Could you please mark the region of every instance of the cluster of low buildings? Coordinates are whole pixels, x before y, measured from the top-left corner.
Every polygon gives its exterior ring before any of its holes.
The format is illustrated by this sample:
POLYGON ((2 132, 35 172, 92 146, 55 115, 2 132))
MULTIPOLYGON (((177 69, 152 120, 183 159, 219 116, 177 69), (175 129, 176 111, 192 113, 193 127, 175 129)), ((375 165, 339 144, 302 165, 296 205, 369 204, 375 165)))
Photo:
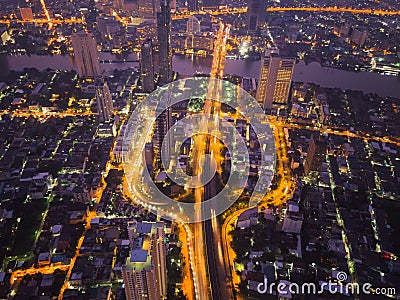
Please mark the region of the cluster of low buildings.
MULTIPOLYGON (((288 131, 289 150, 292 172, 297 183, 297 188, 290 201, 279 207, 265 206, 260 211, 256 208, 244 212, 239 218, 233 233, 234 245, 239 258, 235 269, 241 271, 243 284, 242 291, 255 297, 262 297, 256 287, 266 279, 269 282, 291 284, 314 283, 318 290, 331 281, 333 285, 340 286, 352 283, 370 283, 373 288, 384 288, 388 294, 394 293, 400 282, 397 258, 399 254, 396 239, 398 224, 395 215, 399 213, 400 208, 396 200, 399 196, 398 184, 400 176, 397 156, 400 149, 396 144, 332 134, 321 135, 314 130, 293 128, 288 131), (339 272, 344 272, 347 276, 344 281, 337 278, 339 272), (235 241, 243 244, 235 246, 235 241)), ((341 299, 351 299, 356 294, 350 290, 344 290, 337 296, 341 299)), ((289 298, 295 295, 288 293, 279 294, 276 289, 266 299, 276 297, 289 298)), ((329 297, 327 289, 322 295, 329 297)))
MULTIPOLYGON (((123 130, 120 131, 120 115, 114 115, 113 107, 117 108, 123 116, 136 106, 137 97, 132 95, 139 74, 132 70, 117 71, 105 81, 98 84, 92 79, 77 79, 74 72, 32 71, 20 72, 14 81, 10 80, 0 85, 2 96, 1 138, 0 179, 0 258, 3 270, 0 274, 0 296, 5 298, 11 295, 16 299, 35 297, 50 299, 62 295, 63 299, 136 299, 140 296, 151 299, 165 298, 168 292, 173 294, 180 283, 179 277, 172 283, 167 282, 166 274, 167 270, 167 250, 178 249, 175 233, 169 221, 161 220, 141 207, 133 205, 129 195, 123 192, 123 172, 117 158, 112 155, 118 147, 116 136, 123 136, 123 130), (46 112, 28 107, 36 101, 46 101, 50 95, 56 101, 69 100, 66 107, 55 106, 46 112), (14 99, 17 94, 27 101, 20 101, 15 108, 9 100, 14 99), (85 109, 77 106, 84 99, 85 109)), ((174 271, 180 274, 180 267, 175 264, 174 271)))
MULTIPOLYGON (((167 293, 166 269, 166 253, 171 230, 171 222, 157 221, 155 216, 138 207, 130 205, 121 194, 120 175, 116 174, 117 169, 111 169, 110 176, 106 176, 110 150, 113 145, 112 140, 96 138, 96 129, 91 118, 79 118, 66 117, 41 122, 32 118, 29 126, 25 126, 18 117, 8 121, 3 118, 2 123, 4 134, 13 128, 18 128, 20 132, 17 142, 21 151, 15 151, 11 144, 16 142, 16 138, 5 134, 4 147, 14 150, 3 157, 2 174, 10 174, 1 180, 1 211, 0 218, 1 238, 5 241, 10 232, 17 231, 15 238, 11 238, 7 243, 2 243, 2 262, 5 266, 5 272, 0 273, 0 292, 5 298, 13 287, 16 291, 15 299, 23 299, 27 297, 40 296, 49 299, 59 294, 61 288, 67 283, 70 288, 63 291, 63 299, 111 299, 116 296, 134 291, 138 292, 137 288, 129 288, 130 280, 138 280, 140 271, 143 276, 141 295, 148 294, 155 299, 167 293), (43 218, 42 223, 36 224, 36 235, 27 245, 25 250, 28 255, 33 250, 29 257, 13 259, 9 257, 15 252, 25 249, 16 249, 14 245, 22 243, 16 239, 26 238, 26 227, 20 228, 21 220, 30 220, 26 215, 38 213, 24 209, 14 214, 20 200, 28 208, 43 200, 47 200, 47 207, 36 218, 43 218), (25 135, 28 130, 31 134, 40 131, 45 137, 36 146, 42 150, 37 152, 30 148, 25 135), (10 176, 16 166, 18 154, 24 163, 20 173, 10 176), (39 198, 37 188, 43 185, 48 186, 48 192, 39 198), (95 207, 96 217, 93 218, 93 207, 95 198, 100 196, 98 203, 95 207), (47 148, 53 144, 51 138, 58 138, 55 148, 47 148), (35 154, 37 165, 28 162, 33 160, 35 154), (52 154, 49 158, 45 155, 48 151, 52 154), (36 189, 34 194, 30 195, 32 188, 36 189), (10 284, 18 282, 18 288, 10 284), (78 158, 83 155, 83 164, 78 158), (73 156, 75 164, 69 161, 73 156), (25 148, 25 156, 20 155, 25 148), (53 130, 61 127, 65 130, 53 130), (46 272, 46 268, 55 272, 46 272), (79 137, 79 142, 72 142, 79 137), (105 177, 109 183, 104 182, 105 177)), ((126 299, 137 299, 128 294, 126 299)))

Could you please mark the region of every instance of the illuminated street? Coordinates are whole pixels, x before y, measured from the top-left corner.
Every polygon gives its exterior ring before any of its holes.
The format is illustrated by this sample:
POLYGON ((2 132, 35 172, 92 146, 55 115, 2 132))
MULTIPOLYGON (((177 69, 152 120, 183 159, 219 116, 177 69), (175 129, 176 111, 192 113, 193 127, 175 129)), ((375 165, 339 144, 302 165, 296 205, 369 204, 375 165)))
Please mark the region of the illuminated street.
POLYGON ((396 0, 375 1, 317 0, 130 0, 0 1, 0 299, 117 300, 252 300, 281 299, 400 299, 400 80, 400 2, 396 0))
MULTIPOLYGON (((312 12, 319 13, 317 12, 340 13, 365 14, 377 15, 382 16, 387 15, 392 16, 399 15, 400 11, 381 10, 365 9, 358 9, 347 7, 269 7, 265 9, 268 12, 280 12, 301 11, 312 12)), ((215 16, 222 15, 226 15, 243 13, 247 13, 247 6, 242 8, 223 8, 217 11, 207 10, 192 12, 185 12, 173 15, 173 19, 179 20, 180 19, 189 18, 191 15, 208 13, 215 16)))
MULTIPOLYGON (((210 275, 210 272, 217 272, 211 268, 214 264, 213 259, 217 254, 208 252, 207 249, 210 243, 212 243, 212 238, 210 239, 211 232, 205 228, 205 224, 201 222, 202 212, 199 205, 196 214, 197 222, 193 224, 194 230, 193 234, 195 238, 194 244, 195 246, 195 258, 196 272, 202 278, 209 278, 210 287, 204 279, 199 294, 201 299, 214 299, 216 295, 212 294, 212 298, 210 298, 210 293, 217 293, 217 287, 218 283, 214 273, 210 275), (208 277, 205 271, 208 270, 208 277)), ((224 70, 224 63, 226 52, 226 44, 229 33, 229 27, 221 23, 215 41, 212 68, 210 78, 222 78, 224 70)), ((211 95, 218 95, 219 86, 208 86, 208 94, 204 106, 204 112, 200 127, 200 132, 211 133, 218 128, 215 122, 210 122, 209 117, 212 113, 215 118, 219 118, 219 111, 220 103, 213 101, 211 95)), ((194 175, 200 174, 198 168, 202 166, 197 163, 202 155, 207 154, 210 149, 213 154, 213 158, 218 162, 219 148, 216 139, 210 138, 203 134, 194 137, 194 150, 193 161, 195 162, 194 175)), ((204 202, 204 194, 207 187, 195 188, 195 197, 196 203, 204 202)), ((206 168, 209 166, 204 166, 203 170, 206 168)))

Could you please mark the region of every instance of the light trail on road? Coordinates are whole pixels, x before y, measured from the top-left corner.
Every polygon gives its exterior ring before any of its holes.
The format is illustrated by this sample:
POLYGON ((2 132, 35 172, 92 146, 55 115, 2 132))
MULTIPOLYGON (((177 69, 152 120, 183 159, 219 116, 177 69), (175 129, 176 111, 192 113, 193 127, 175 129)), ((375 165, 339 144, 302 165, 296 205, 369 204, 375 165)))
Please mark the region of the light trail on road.
MULTIPOLYGON (((200 299, 210 299, 211 286, 209 282, 209 276, 207 276, 207 271, 209 268, 207 258, 207 254, 205 248, 206 244, 204 234, 204 225, 202 221, 202 213, 200 203, 203 201, 204 187, 201 187, 194 190, 195 201, 198 205, 195 213, 197 222, 193 224, 195 259, 195 264, 198 276, 204 279, 199 288, 199 293, 200 299)), ((193 167, 195 176, 202 172, 201 166, 197 163, 204 154, 206 154, 206 142, 207 136, 203 134, 200 134, 193 137, 194 152, 193 157, 194 166, 193 167)), ((221 23, 214 42, 214 49, 212 66, 210 76, 210 77, 215 79, 220 69, 220 50, 222 45, 220 44, 223 39, 224 31, 224 25, 221 23)), ((209 132, 209 122, 208 118, 211 112, 213 103, 209 96, 213 92, 215 87, 209 86, 208 89, 208 93, 204 107, 204 112, 200 126, 200 132, 209 132)))
MULTIPOLYGON (((32 23, 40 25, 43 24, 53 24, 51 25, 58 24, 74 24, 85 23, 85 21, 84 20, 79 18, 77 19, 58 19, 50 18, 49 20, 47 19, 39 18, 41 19, 27 20, 14 20, 18 23, 23 24, 28 23, 32 23)), ((11 21, 9 20, 0 20, 0 24, 4 24, 9 25, 11 24, 11 21)))
POLYGON ((286 137, 284 130, 285 126, 270 117, 269 122, 271 126, 274 130, 276 157, 277 164, 276 165, 276 173, 281 178, 276 188, 268 192, 259 204, 261 206, 267 204, 273 204, 274 206, 278 206, 288 201, 292 196, 295 190, 296 186, 295 182, 290 170, 289 165, 289 160, 287 152, 286 137))
POLYGON ((391 11, 378 9, 359 9, 347 7, 339 7, 335 6, 333 7, 270 7, 265 10, 268 12, 282 12, 293 11, 316 12, 323 12, 340 13, 363 14, 367 14, 383 16, 392 15, 392 16, 396 15, 400 15, 400 10, 395 11, 391 11))
POLYGON ((12 114, 13 117, 18 117, 27 118, 32 117, 41 119, 54 117, 56 118, 73 117, 86 116, 97 115, 97 113, 87 110, 82 112, 78 112, 71 110, 66 110, 68 111, 60 112, 32 112, 16 111, 4 112, 0 113, 0 115, 8 114, 12 114))
POLYGON ((222 231, 221 235, 223 252, 224 258, 224 262, 226 271, 230 277, 232 287, 237 291, 236 296, 236 300, 241 300, 242 298, 239 292, 238 287, 241 281, 240 275, 237 274, 234 268, 234 262, 236 258, 236 254, 232 247, 231 248, 232 237, 229 233, 235 225, 240 214, 244 212, 247 208, 241 209, 234 212, 226 218, 222 227, 222 231))
MULTIPOLYGON (((288 162, 285 128, 292 129, 301 129, 305 130, 318 131, 323 134, 342 136, 361 139, 368 141, 383 142, 396 145, 400 147, 400 142, 399 138, 386 136, 384 137, 371 135, 367 133, 351 131, 334 127, 323 126, 317 127, 285 121, 279 121, 274 117, 269 117, 269 122, 274 130, 277 158, 276 173, 280 175, 282 179, 278 183, 277 187, 269 192, 259 204, 259 207, 263 205, 270 204, 278 206, 288 201, 292 196, 295 190, 296 185, 294 179, 291 174, 288 162)), ((236 255, 230 244, 232 239, 229 233, 231 230, 232 225, 236 224, 238 217, 247 209, 241 209, 228 216, 224 222, 222 235, 225 261, 225 266, 231 268, 232 278, 232 284, 236 287, 240 282, 240 276, 238 276, 233 268, 236 255)))
POLYGON ((302 129, 314 131, 318 131, 323 134, 326 134, 340 136, 346 136, 346 137, 362 139, 368 141, 372 141, 384 143, 393 144, 400 147, 400 138, 392 136, 379 136, 368 133, 357 131, 353 131, 346 129, 341 128, 332 126, 320 125, 322 126, 315 126, 286 121, 277 121, 275 117, 274 119, 270 118, 270 122, 274 123, 276 126, 285 127, 291 129, 302 129))
MULTIPOLYGON (((400 15, 400 10, 367 9, 369 8, 361 9, 346 7, 341 7, 333 6, 331 7, 269 7, 265 10, 268 12, 276 12, 280 13, 291 12, 305 12, 328 13, 344 13, 386 16, 395 16, 400 15)), ((188 11, 172 14, 172 19, 177 20, 186 19, 193 15, 200 14, 209 14, 215 16, 237 14, 242 14, 247 12, 247 7, 241 7, 237 8, 224 8, 216 10, 203 10, 190 12, 188 11)), ((17 20, 17 23, 30 23, 43 24, 50 23, 54 24, 81 23, 86 23, 83 19, 77 18, 79 19, 72 18, 63 20, 51 18, 46 6, 44 0, 40 0, 46 19, 23 20, 17 20)), ((132 24, 128 17, 120 17, 114 10, 113 14, 117 19, 120 22, 125 26, 132 24)), ((0 20, 0 24, 6 24, 10 25, 10 20, 0 20)))
POLYGON ((52 24, 50 14, 47 8, 44 0, 40 0, 41 5, 45 15, 47 21, 48 21, 49 28, 50 30, 53 26, 53 22, 52 24))
MULTIPOLYGON (((260 207, 267 204, 271 204, 278 206, 288 201, 292 196, 295 190, 296 185, 294 179, 288 169, 288 161, 284 129, 282 125, 274 123, 272 119, 269 119, 271 126, 274 130, 274 134, 276 147, 276 158, 277 162, 276 167, 276 174, 279 174, 282 178, 275 189, 268 192, 258 205, 260 207)), ((234 212, 226 218, 222 227, 222 244, 224 252, 224 259, 225 267, 229 272, 231 276, 231 283, 234 288, 238 292, 237 295, 240 295, 237 289, 241 279, 234 269, 234 261, 236 257, 236 253, 231 246, 232 238, 229 233, 235 225, 240 214, 247 210, 247 209, 241 209, 234 212)))
MULTIPOLYGON (((348 7, 340 7, 335 6, 331 7, 268 7, 265 12, 276 12, 280 13, 291 12, 304 12, 327 13, 345 13, 366 15, 389 16, 395 16, 400 15, 400 10, 367 9, 360 9, 348 7)), ((247 12, 247 7, 242 7, 238 8, 225 8, 217 10, 205 10, 189 12, 188 11, 172 14, 172 20, 177 20, 186 19, 193 15, 200 14, 209 14, 215 16, 237 14, 242 14, 247 12)), ((44 0, 40 0, 45 14, 46 19, 22 20, 17 20, 16 23, 29 23, 44 24, 48 23, 55 24, 61 24, 86 23, 83 19, 78 18, 64 19, 65 20, 51 18, 46 6, 44 0)), ((117 19, 120 22, 125 26, 131 24, 129 17, 119 16, 114 10, 113 14, 117 19)), ((10 19, 6 20, 0 20, 0 24, 5 24, 10 25, 10 19)))
POLYGON ((57 270, 66 271, 68 270, 70 265, 64 265, 59 263, 57 264, 52 264, 47 266, 39 267, 33 267, 26 269, 21 270, 23 269, 13 271, 11 275, 10 282, 12 284, 14 284, 16 280, 20 280, 23 276, 28 275, 32 276, 40 273, 41 274, 50 274, 55 273, 53 272, 57 270))
MULTIPOLYGON (((147 142, 151 141, 154 130, 153 116, 150 110, 144 109, 143 114, 140 115, 141 122, 140 128, 136 128, 136 134, 133 145, 129 144, 132 150, 132 161, 128 164, 125 163, 124 168, 124 194, 134 202, 148 209, 152 209, 151 205, 153 201, 149 194, 143 190, 142 173, 141 171, 143 167, 142 160, 143 150, 147 142)), ((180 239, 183 245, 182 248, 182 257, 188 261, 187 265, 191 267, 189 270, 185 267, 183 282, 183 286, 186 294, 190 294, 187 299, 193 299, 193 294, 196 299, 201 300, 199 289, 204 281, 198 274, 201 274, 196 267, 195 264, 193 244, 194 239, 192 231, 187 224, 178 219, 176 214, 166 211, 162 211, 165 215, 170 217, 178 223, 180 224, 180 228, 183 228, 185 232, 180 233, 180 239)))
POLYGON ((47 21, 51 22, 51 19, 50 14, 47 8, 44 0, 40 0, 41 5, 44 12, 45 16, 47 20, 47 21))

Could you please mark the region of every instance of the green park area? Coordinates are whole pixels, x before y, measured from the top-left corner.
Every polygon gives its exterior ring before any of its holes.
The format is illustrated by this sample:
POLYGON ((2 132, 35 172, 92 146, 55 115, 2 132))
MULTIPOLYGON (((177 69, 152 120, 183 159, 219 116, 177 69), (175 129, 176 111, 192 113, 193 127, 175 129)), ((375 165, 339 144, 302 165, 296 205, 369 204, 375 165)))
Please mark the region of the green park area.
POLYGON ((16 233, 15 232, 14 244, 12 250, 12 256, 21 256, 29 254, 33 247, 37 237, 39 233, 40 228, 45 212, 48 208, 48 204, 47 199, 39 199, 35 200, 32 200, 28 203, 22 206, 21 216, 16 233))

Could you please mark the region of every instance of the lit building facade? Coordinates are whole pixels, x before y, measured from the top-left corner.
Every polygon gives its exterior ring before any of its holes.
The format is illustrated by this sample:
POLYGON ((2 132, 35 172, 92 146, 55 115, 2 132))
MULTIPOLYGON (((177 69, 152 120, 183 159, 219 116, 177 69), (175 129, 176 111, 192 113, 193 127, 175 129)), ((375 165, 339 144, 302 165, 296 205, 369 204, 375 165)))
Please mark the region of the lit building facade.
POLYGON ((161 3, 161 11, 157 13, 157 25, 158 35, 159 57, 159 66, 160 84, 166 84, 172 80, 172 58, 171 35, 171 13, 169 3, 171 2, 168 0, 163 0, 161 3))
POLYGON ((281 105, 287 103, 291 84, 295 61, 293 58, 282 58, 276 53, 271 53, 262 58, 261 67, 256 97, 258 102, 261 104, 264 110, 268 110, 272 109, 274 104, 281 105))
POLYGON ((112 97, 108 86, 105 82, 101 80, 96 85, 96 99, 99 118, 100 123, 101 122, 107 122, 111 119, 113 111, 113 106, 112 97))
POLYGON ((310 172, 317 171, 318 171, 322 164, 325 160, 325 157, 327 149, 327 144, 325 140, 321 137, 319 136, 312 136, 311 139, 306 158, 304 164, 304 172, 307 176, 310 172))
POLYGON ((154 69, 153 52, 153 48, 152 41, 149 39, 143 43, 141 51, 140 65, 141 69, 141 76, 142 88, 144 92, 152 92, 154 89, 154 69))
POLYGON ((141 18, 156 18, 158 10, 159 12, 160 10, 160 0, 138 0, 138 16, 141 18))
POLYGON ((125 292, 127 300, 156 300, 165 299, 167 292, 166 260, 165 231, 163 222, 143 222, 141 223, 128 223, 128 231, 131 247, 131 253, 126 262, 122 271, 125 288, 125 292))
POLYGON ((186 43, 185 47, 187 50, 191 50, 196 51, 203 50, 212 53, 214 44, 214 39, 211 37, 209 37, 201 35, 189 35, 186 40, 186 43))
MULTIPOLYGON (((174 145, 172 145, 172 135, 167 135, 168 131, 172 128, 173 124, 172 113, 172 109, 169 105, 169 98, 167 102, 157 108, 156 131, 156 135, 158 150, 158 156, 157 158, 159 163, 159 167, 161 167, 161 160, 162 156, 169 158, 170 156, 171 150, 174 145)), ((163 167, 168 168, 168 165, 163 167)))
POLYGON ((100 65, 99 56, 96 41, 92 33, 82 32, 84 33, 76 33, 72 35, 72 43, 74 51, 75 61, 77 67, 78 73, 81 78, 92 78, 96 77, 101 76, 102 72, 100 65))

